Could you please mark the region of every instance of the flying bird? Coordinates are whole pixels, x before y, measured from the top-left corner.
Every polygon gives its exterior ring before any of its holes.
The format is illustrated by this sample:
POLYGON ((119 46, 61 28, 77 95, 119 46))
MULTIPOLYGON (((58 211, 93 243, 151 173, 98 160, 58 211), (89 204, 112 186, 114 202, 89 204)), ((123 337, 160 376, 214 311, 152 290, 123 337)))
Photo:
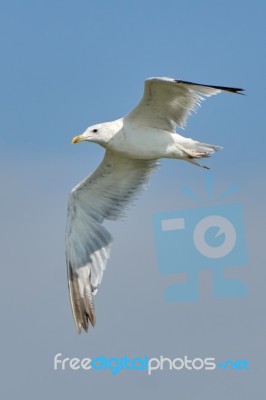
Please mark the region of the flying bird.
POLYGON ((181 159, 202 167, 207 168, 199 163, 199 159, 206 158, 222 147, 196 141, 176 133, 176 127, 184 128, 188 117, 192 111, 196 111, 201 101, 205 98, 222 92, 241 93, 244 89, 218 86, 204 85, 168 78, 153 77, 146 80, 143 97, 137 107, 125 116, 112 122, 101 123, 91 126, 82 134, 73 138, 71 143, 76 143, 84 141, 97 143, 106 150, 102 162, 94 172, 73 188, 69 196, 66 232, 66 258, 68 273, 68 281, 71 306, 78 334, 83 329, 87 331, 90 323, 94 327, 96 320, 93 298, 101 282, 107 261, 110 255, 110 247, 112 236, 103 225, 104 220, 116 220, 120 218, 131 200, 135 197, 145 184, 161 158, 181 159))

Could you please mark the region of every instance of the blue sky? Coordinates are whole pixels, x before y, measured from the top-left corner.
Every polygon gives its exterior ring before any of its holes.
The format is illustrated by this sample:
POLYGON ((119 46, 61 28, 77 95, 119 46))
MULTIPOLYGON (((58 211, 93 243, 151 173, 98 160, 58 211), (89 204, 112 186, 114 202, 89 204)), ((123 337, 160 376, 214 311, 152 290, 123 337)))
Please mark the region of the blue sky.
POLYGON ((171 1, 58 1, 23 1, 1 2, 0 11, 1 73, 0 78, 1 139, 0 154, 1 178, 1 237, 3 270, 1 311, 4 321, 5 365, 6 383, 1 390, 12 399, 21 393, 40 398, 62 394, 66 399, 91 393, 131 396, 135 387, 148 398, 161 398, 167 388, 173 394, 178 389, 185 400, 198 393, 198 399, 248 398, 255 393, 259 399, 261 387, 259 368, 246 378, 242 375, 226 377, 220 375, 182 376, 178 380, 166 373, 150 379, 136 375, 113 378, 107 374, 93 377, 70 373, 56 375, 51 366, 54 354, 61 351, 72 356, 99 355, 103 353, 117 355, 159 354, 165 351, 172 357, 178 352, 228 354, 250 357, 258 367, 263 340, 261 334, 266 324, 261 320, 265 277, 262 267, 265 261, 262 250, 265 224, 265 99, 265 21, 266 5, 264 1, 171 1), (111 260, 96 301, 98 321, 96 329, 87 336, 78 337, 75 332, 68 301, 64 255, 64 236, 67 196, 70 189, 96 167, 104 152, 94 144, 71 145, 70 140, 89 125, 118 118, 133 108, 141 98, 144 80, 151 76, 167 76, 202 83, 246 88, 246 96, 224 94, 208 99, 197 113, 190 118, 184 135, 225 147, 208 162, 217 180, 217 190, 221 192, 233 182, 240 187, 235 199, 244 207, 251 260, 250 269, 241 271, 250 289, 250 297, 244 301, 216 303, 209 300, 195 306, 167 305, 158 294, 163 283, 171 281, 172 277, 162 278, 157 271, 151 224, 153 213, 191 206, 180 194, 181 185, 188 184, 201 191, 205 172, 188 164, 163 160, 161 169, 152 179, 150 188, 130 212, 127 221, 111 226, 115 241, 111 260), (19 372, 12 363, 14 357, 20 360, 19 372), (138 288, 137 300, 131 289, 135 283, 138 288), (160 321, 154 309, 154 303, 160 312, 160 321), (137 221, 144 221, 141 231, 137 221), (145 271, 141 280, 137 275, 145 271), (107 308, 111 301, 113 310, 107 308))

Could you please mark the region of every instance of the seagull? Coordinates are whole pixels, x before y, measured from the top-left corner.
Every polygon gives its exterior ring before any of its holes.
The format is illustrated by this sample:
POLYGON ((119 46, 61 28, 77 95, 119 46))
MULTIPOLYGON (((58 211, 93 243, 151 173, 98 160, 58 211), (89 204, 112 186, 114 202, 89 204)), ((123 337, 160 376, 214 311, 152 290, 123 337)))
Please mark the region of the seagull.
POLYGON ((83 329, 87 332, 90 324, 94 326, 96 322, 96 317, 93 299, 102 280, 103 275, 110 253, 111 235, 103 225, 104 220, 116 220, 122 217, 127 206, 145 185, 150 175, 156 168, 160 158, 181 159, 207 169, 207 167, 199 163, 199 159, 206 158, 222 147, 197 141, 182 136, 175 131, 177 127, 184 128, 189 115, 199 107, 201 101, 208 97, 223 92, 227 92, 243 94, 243 89, 199 84, 165 77, 154 77, 146 79, 143 97, 137 107, 125 116, 114 121, 97 124, 86 129, 84 133, 71 139, 73 144, 84 141, 97 143, 105 149, 104 158, 96 170, 72 189, 69 196, 66 232, 66 259, 68 274, 68 282, 71 306, 76 327, 78 334, 83 329))

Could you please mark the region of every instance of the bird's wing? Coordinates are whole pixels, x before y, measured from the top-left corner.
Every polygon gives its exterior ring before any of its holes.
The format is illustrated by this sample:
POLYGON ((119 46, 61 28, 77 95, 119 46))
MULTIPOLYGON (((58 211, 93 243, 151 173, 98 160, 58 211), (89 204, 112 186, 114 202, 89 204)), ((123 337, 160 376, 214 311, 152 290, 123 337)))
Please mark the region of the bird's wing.
POLYGON ((126 206, 143 186, 149 175, 156 167, 156 161, 135 160, 122 157, 114 152, 106 151, 105 157, 95 172, 89 176, 72 190, 69 197, 66 233, 66 256, 70 297, 73 314, 78 332, 80 333, 82 327, 87 331, 89 323, 95 325, 95 312, 92 297, 101 282, 103 274, 110 251, 111 235, 102 225, 104 219, 115 220, 121 217, 126 206))
POLYGON ((137 122, 142 125, 146 125, 161 129, 175 131, 176 125, 182 128, 185 126, 188 117, 192 111, 196 111, 204 97, 208 97, 224 91, 235 93, 241 93, 242 89, 226 87, 204 85, 168 78, 150 78, 145 81, 144 95, 137 107, 124 118, 129 122, 137 122))

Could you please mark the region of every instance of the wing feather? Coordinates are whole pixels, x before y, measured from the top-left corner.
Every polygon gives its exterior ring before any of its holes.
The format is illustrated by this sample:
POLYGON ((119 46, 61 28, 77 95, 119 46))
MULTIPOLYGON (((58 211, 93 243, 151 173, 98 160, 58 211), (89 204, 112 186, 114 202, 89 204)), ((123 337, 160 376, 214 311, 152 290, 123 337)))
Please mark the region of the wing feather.
POLYGON ((110 254, 111 235, 102 224, 104 219, 115 220, 121 217, 126 206, 143 186, 150 174, 156 168, 157 162, 124 158, 116 153, 107 151, 102 162, 95 172, 85 179, 72 190, 69 197, 66 233, 66 254, 70 299, 74 318, 78 332, 81 332, 82 327, 87 330, 90 322, 93 326, 96 320, 92 294, 95 294, 100 283, 110 254))
POLYGON ((208 97, 224 91, 235 93, 241 93, 243 89, 218 86, 204 85, 168 78, 150 78, 145 81, 144 95, 137 107, 125 117, 129 121, 133 120, 142 125, 155 127, 161 129, 175 131, 177 125, 182 128, 185 127, 188 116, 200 106, 201 101, 208 97))

